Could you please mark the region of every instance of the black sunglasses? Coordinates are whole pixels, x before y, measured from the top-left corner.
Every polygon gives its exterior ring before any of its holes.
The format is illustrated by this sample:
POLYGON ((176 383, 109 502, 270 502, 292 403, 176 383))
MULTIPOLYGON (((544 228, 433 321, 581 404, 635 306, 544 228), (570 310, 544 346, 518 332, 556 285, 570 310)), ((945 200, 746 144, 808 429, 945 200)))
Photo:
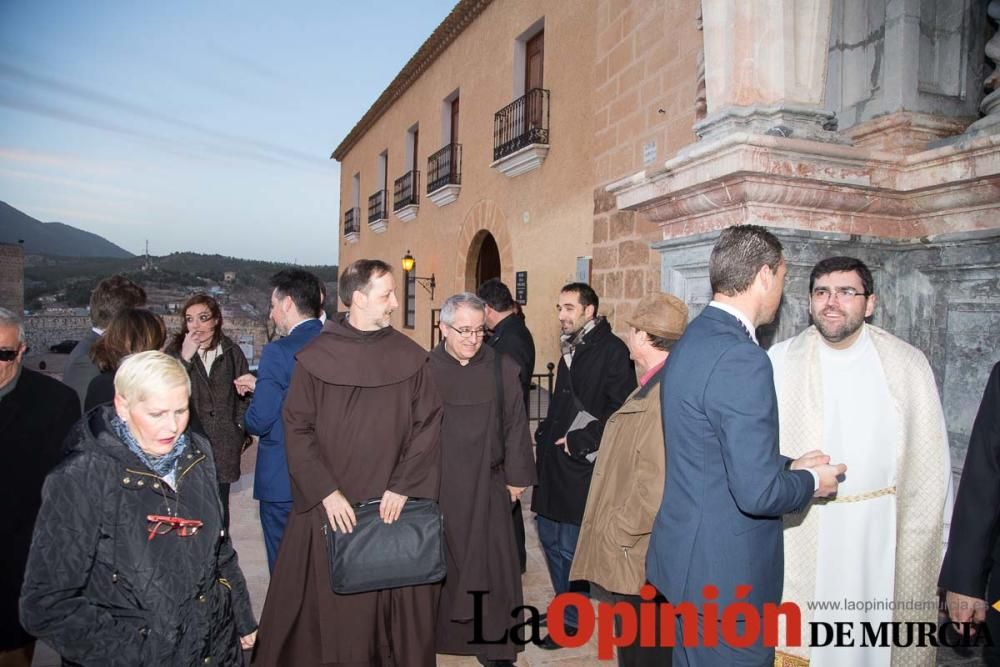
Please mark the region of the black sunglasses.
POLYGON ((14 360, 18 356, 20 349, 0 349, 0 361, 5 362, 9 362, 14 360))

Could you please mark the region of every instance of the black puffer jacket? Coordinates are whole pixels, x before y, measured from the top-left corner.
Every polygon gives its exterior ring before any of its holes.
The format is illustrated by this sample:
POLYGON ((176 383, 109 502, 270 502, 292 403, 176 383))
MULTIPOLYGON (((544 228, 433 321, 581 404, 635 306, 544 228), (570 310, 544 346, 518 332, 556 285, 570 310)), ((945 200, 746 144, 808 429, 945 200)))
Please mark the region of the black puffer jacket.
POLYGON ((538 484, 533 493, 532 508, 536 513, 553 520, 579 525, 582 521, 594 465, 585 456, 598 450, 606 421, 624 402, 637 385, 634 368, 627 346, 613 332, 607 321, 603 317, 578 345, 570 368, 560 357, 555 388, 546 417, 535 430, 538 484), (554 442, 566 435, 580 409, 574 398, 574 393, 581 406, 597 420, 569 434, 567 440, 569 456, 554 442))
POLYGON ((69 435, 70 454, 46 479, 21 596, 21 620, 27 631, 52 645, 69 665, 190 665, 199 664, 240 665, 239 637, 256 629, 246 585, 228 536, 221 537, 222 511, 210 449, 202 436, 193 436, 177 469, 176 492, 153 473, 117 437, 109 424, 115 409, 103 405, 84 416, 69 435), (192 536, 180 536, 175 531, 149 539, 147 514, 169 514, 201 520, 205 525, 192 536))

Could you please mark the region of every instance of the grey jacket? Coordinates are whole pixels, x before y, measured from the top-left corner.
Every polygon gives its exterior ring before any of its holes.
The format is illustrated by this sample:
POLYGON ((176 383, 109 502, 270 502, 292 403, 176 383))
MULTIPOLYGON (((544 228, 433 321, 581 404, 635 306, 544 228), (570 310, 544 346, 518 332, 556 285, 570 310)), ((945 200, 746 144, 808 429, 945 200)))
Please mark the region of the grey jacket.
POLYGON ((71 352, 63 376, 63 382, 74 390, 79 398, 82 411, 88 388, 91 380, 99 374, 99 370, 90 357, 90 352, 94 344, 99 340, 100 336, 91 329, 78 343, 71 352))

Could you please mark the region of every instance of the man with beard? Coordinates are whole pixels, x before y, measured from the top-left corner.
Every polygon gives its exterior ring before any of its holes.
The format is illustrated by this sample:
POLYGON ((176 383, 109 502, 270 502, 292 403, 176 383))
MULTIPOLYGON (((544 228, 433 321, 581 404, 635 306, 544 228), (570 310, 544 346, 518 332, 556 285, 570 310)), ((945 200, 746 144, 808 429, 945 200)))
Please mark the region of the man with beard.
POLYGON ((361 259, 348 266, 339 283, 340 298, 350 309, 331 318, 321 333, 299 351, 283 410, 286 449, 293 503, 262 614, 254 664, 273 666, 350 665, 395 665, 401 667, 423 667, 434 664, 434 627, 439 585, 410 586, 341 596, 332 592, 323 530, 326 523, 334 531, 352 532, 356 522, 353 504, 380 498, 380 516, 387 524, 396 521, 408 497, 438 499, 440 472, 439 440, 442 408, 426 351, 390 326, 391 314, 398 306, 391 267, 382 261, 361 259))
MULTIPOLYGON (((570 591, 569 574, 576 548, 593 469, 605 424, 637 385, 633 364, 625 343, 615 335, 606 319, 598 314, 598 295, 586 283, 569 283, 562 288, 557 304, 563 353, 559 363, 555 388, 546 416, 536 431, 536 449, 538 481, 532 500, 532 509, 536 514, 538 534, 555 594, 561 594, 570 591)), ((576 608, 569 605, 563 621, 571 635, 577 628, 576 608)), ((549 650, 561 648, 547 636, 541 647, 549 650)))
POLYGON ((437 617, 437 652, 453 654, 474 654, 481 664, 493 667, 512 666, 522 646, 510 641, 472 645, 477 625, 481 636, 488 638, 506 637, 512 620, 511 611, 522 605, 522 587, 513 527, 509 518, 511 505, 536 480, 531 440, 522 403, 517 363, 482 343, 485 333, 485 304, 473 294, 463 293, 448 298, 442 306, 439 324, 443 340, 431 354, 431 367, 444 404, 441 438, 441 509, 446 519, 445 526, 447 570, 437 617))
MULTIPOLYGON (((951 465, 944 419, 933 374, 923 353, 884 330, 866 323, 877 307, 872 273, 862 261, 849 257, 831 257, 816 264, 810 276, 810 310, 813 326, 791 339, 775 345, 770 351, 779 403, 781 450, 790 457, 818 448, 849 467, 835 500, 812 503, 800 513, 786 517, 784 600, 799 603, 804 628, 809 621, 877 624, 890 621, 935 623, 937 619, 936 575, 950 515, 951 465), (858 600, 860 609, 814 609, 811 619, 807 601, 858 600), (889 609, 886 600, 912 600, 905 608, 889 609)), ((809 660, 811 665, 889 666, 893 653, 904 650, 908 664, 934 665, 935 648, 860 647, 781 647, 778 651, 809 660)))

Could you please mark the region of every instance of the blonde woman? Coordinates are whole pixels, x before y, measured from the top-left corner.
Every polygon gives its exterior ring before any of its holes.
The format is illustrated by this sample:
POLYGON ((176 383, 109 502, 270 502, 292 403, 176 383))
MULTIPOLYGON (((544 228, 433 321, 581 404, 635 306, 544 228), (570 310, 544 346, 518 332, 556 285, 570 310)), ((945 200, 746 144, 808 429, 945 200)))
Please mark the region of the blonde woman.
POLYGON ((190 384, 186 370, 177 360, 156 350, 127 356, 115 375, 115 403, 98 407, 77 423, 68 439, 70 454, 46 479, 22 590, 21 619, 26 630, 56 648, 66 665, 144 665, 241 664, 241 650, 252 647, 257 633, 245 581, 227 533, 222 530, 222 508, 217 495, 215 467, 208 442, 201 436, 187 431, 190 384))

